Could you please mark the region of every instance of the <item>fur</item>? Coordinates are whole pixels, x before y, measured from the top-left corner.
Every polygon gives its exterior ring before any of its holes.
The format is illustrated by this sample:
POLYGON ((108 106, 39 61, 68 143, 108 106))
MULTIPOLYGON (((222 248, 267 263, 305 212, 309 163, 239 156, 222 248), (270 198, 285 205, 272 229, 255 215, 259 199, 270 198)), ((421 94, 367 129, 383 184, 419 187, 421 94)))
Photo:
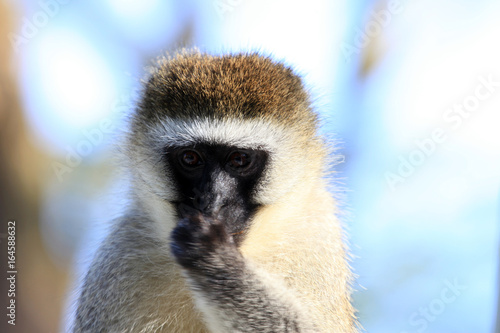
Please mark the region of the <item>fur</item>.
POLYGON ((184 52, 160 61, 146 82, 143 97, 132 120, 129 141, 129 164, 133 177, 134 202, 126 216, 116 221, 114 228, 99 250, 87 275, 81 294, 74 328, 75 332, 254 332, 328 332, 351 333, 356 331, 356 322, 350 298, 351 275, 334 200, 326 188, 325 171, 326 147, 316 133, 317 122, 300 79, 288 68, 258 54, 217 56, 184 52), (270 161, 264 174, 258 182, 253 200, 260 205, 241 243, 237 248, 220 227, 218 246, 202 266, 192 269, 183 266, 180 256, 198 251, 203 253, 211 251, 213 243, 205 250, 197 246, 184 253, 182 246, 190 246, 208 238, 204 235, 185 244, 178 243, 181 231, 194 238, 193 230, 213 232, 214 224, 200 225, 197 230, 188 225, 183 229, 172 203, 180 194, 171 180, 172 172, 162 161, 161 154, 166 146, 190 146, 198 143, 222 144, 244 148, 259 148, 269 153, 270 161), (220 285, 221 281, 234 283, 238 288, 220 285))

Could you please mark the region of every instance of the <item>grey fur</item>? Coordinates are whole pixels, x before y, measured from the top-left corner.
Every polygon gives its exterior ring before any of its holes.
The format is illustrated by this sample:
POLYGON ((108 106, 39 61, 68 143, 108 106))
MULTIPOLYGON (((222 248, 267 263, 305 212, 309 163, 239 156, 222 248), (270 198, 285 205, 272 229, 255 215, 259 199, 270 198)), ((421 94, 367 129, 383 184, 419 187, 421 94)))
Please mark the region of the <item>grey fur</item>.
MULTIPOLYGON (((347 263, 340 225, 335 215, 335 206, 324 180, 326 148, 316 134, 316 117, 311 109, 300 79, 289 69, 257 54, 216 57, 193 53, 181 53, 170 59, 161 61, 146 84, 143 99, 132 119, 128 147, 128 155, 132 177, 133 204, 126 215, 116 221, 112 230, 98 251, 83 283, 72 330, 74 333, 89 332, 269 333, 301 332, 354 333, 356 324, 350 300, 350 273, 347 263), (213 216, 191 213, 180 217, 176 206, 180 195, 171 168, 163 163, 162 147, 179 146, 201 141, 210 144, 225 144, 265 150, 270 156, 266 169, 252 194, 251 202, 257 204, 259 208, 255 216, 247 225, 242 242, 236 242, 220 220, 213 216)), ((232 178, 215 183, 213 187, 236 186, 232 178)))

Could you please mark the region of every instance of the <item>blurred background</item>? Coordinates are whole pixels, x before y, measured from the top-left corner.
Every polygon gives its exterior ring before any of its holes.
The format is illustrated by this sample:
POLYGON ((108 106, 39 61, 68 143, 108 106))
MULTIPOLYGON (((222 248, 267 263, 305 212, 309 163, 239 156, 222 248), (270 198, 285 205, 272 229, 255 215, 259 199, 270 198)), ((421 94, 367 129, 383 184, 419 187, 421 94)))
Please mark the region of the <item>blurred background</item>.
POLYGON ((126 183, 114 165, 113 155, 128 112, 132 109, 146 66, 163 52, 193 46, 214 53, 258 50, 297 69, 314 96, 316 108, 324 121, 322 133, 337 143, 337 182, 344 206, 343 222, 350 235, 354 271, 358 276, 353 297, 363 329, 371 333, 409 332, 464 333, 500 332, 496 325, 498 290, 500 147, 500 1, 490 0, 401 0, 379 1, 316 0, 297 2, 281 0, 86 0, 0 0, 0 180, 1 310, 0 332, 64 332, 64 318, 70 311, 71 289, 106 229, 106 222, 119 214, 126 183), (16 326, 8 325, 7 320, 7 222, 16 221, 16 326))

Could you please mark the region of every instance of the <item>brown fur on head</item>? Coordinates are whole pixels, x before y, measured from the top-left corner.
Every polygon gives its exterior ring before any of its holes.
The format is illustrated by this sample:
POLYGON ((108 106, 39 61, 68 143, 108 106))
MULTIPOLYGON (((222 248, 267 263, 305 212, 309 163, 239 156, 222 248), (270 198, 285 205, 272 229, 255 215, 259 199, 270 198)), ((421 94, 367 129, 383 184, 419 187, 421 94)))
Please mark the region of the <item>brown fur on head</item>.
POLYGON ((158 169, 163 148, 173 146, 188 146, 200 143, 221 144, 234 147, 266 150, 270 155, 270 162, 256 190, 254 202, 268 204, 274 202, 293 189, 297 183, 312 177, 321 177, 324 169, 326 150, 321 140, 317 135, 317 118, 311 107, 308 94, 304 88, 301 79, 290 68, 267 57, 256 54, 242 54, 215 56, 193 51, 184 51, 169 57, 161 58, 145 82, 143 94, 132 122, 130 141, 131 154, 137 179, 149 186, 149 192, 153 192, 164 200, 174 201, 176 197, 172 184, 165 182, 164 176, 169 170, 158 169))
POLYGON ((192 118, 206 117, 218 119, 223 118, 263 119, 287 126, 297 127, 298 124, 302 131, 306 130, 311 137, 316 129, 316 115, 311 111, 309 98, 299 77, 293 73, 291 69, 266 57, 254 53, 217 56, 186 51, 169 58, 161 58, 147 82, 143 100, 139 107, 139 114, 148 120, 159 115, 171 118, 192 118))

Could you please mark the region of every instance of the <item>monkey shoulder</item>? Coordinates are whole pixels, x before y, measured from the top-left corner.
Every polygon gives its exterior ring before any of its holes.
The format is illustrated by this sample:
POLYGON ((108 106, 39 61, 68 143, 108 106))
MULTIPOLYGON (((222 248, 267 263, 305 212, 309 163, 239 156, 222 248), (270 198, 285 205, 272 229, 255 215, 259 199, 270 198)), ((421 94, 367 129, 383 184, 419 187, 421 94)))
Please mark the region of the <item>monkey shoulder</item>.
POLYGON ((84 279, 78 304, 75 321, 75 332, 94 332, 112 329, 125 331, 140 322, 151 321, 150 304, 157 296, 159 286, 167 284, 174 279, 173 262, 168 253, 168 246, 163 244, 159 240, 154 238, 152 232, 138 216, 130 215, 121 218, 115 222, 107 237, 103 242, 98 250, 84 279), (165 251, 160 250, 165 246, 165 251))

